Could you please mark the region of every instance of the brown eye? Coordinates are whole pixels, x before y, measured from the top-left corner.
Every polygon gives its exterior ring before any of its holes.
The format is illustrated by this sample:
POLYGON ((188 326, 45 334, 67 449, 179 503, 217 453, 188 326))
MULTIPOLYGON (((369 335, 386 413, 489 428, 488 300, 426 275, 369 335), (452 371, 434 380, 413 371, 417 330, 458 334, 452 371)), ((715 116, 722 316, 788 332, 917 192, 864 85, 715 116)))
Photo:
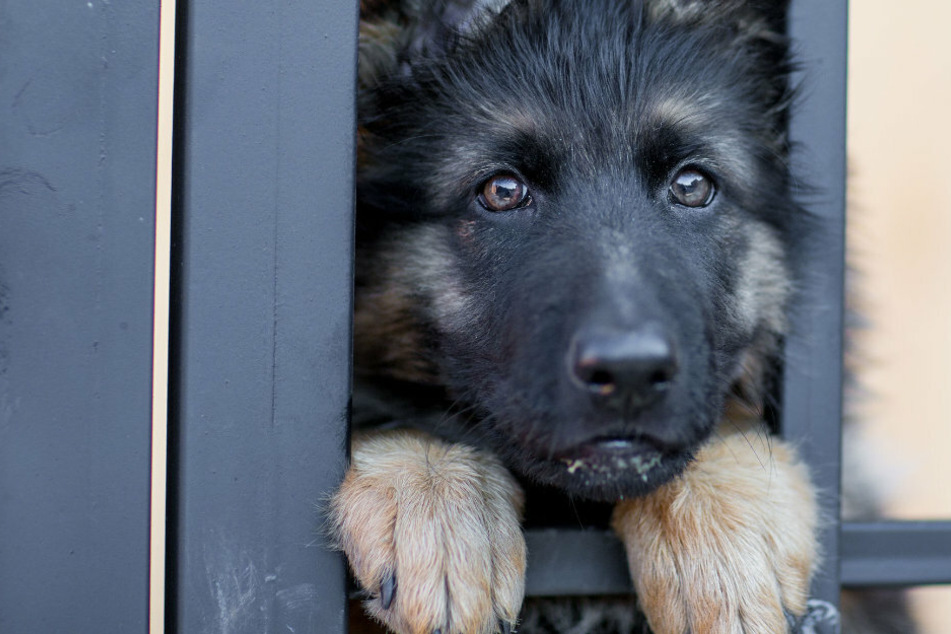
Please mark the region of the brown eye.
POLYGON ((495 212, 507 211, 527 206, 531 201, 528 188, 523 182, 511 175, 501 174, 490 178, 484 185, 478 197, 479 202, 485 209, 495 212))
POLYGON ((669 186, 669 195, 672 202, 687 207, 694 208, 705 207, 711 203, 715 194, 715 187, 711 178, 696 169, 687 167, 678 172, 669 186))

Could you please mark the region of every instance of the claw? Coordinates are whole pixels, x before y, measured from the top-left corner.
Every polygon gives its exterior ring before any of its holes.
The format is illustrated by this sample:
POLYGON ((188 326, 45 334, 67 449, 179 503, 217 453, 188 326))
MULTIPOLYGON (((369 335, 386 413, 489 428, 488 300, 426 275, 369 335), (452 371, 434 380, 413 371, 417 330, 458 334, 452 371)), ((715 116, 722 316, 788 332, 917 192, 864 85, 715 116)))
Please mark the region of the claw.
POLYGON ((391 575, 382 582, 380 596, 383 609, 387 610, 391 607, 395 594, 397 586, 395 575, 391 575))
POLYGON ((798 619, 791 613, 787 610, 784 610, 784 614, 786 618, 789 632, 796 632, 798 624, 798 619))

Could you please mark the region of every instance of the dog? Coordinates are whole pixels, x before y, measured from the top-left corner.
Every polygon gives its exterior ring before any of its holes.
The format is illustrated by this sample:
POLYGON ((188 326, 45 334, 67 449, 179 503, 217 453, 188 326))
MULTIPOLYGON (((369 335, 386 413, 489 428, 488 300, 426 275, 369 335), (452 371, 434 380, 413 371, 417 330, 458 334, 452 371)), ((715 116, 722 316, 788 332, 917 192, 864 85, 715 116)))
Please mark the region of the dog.
POLYGON ((788 619, 803 616, 818 555, 816 490, 793 448, 768 434, 762 422, 763 404, 813 223, 793 199, 786 122, 791 101, 789 45, 782 33, 786 2, 778 0, 367 0, 361 3, 354 421, 351 466, 330 504, 330 528, 366 596, 365 611, 396 634, 505 633, 543 629, 537 617, 522 615, 526 552, 520 524, 531 485, 613 505, 611 525, 624 544, 639 606, 655 633, 787 632, 788 619))

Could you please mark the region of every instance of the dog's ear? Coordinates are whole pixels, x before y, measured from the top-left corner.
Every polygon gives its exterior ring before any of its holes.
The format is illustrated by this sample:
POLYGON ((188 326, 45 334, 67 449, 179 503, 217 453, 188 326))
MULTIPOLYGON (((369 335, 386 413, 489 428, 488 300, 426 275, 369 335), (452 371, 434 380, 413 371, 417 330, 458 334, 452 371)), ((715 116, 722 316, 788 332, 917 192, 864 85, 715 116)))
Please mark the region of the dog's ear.
POLYGON ((415 60, 424 57, 437 57, 448 49, 459 37, 472 34, 485 25, 512 0, 361 0, 360 55, 360 77, 362 85, 368 86, 378 77, 397 72, 402 68, 405 72, 415 60))
POLYGON ((416 26, 408 43, 407 56, 411 58, 420 55, 438 55, 446 50, 458 36, 475 33, 512 0, 432 0, 421 2, 417 0, 419 7, 416 13, 416 26))
POLYGON ((775 119, 777 129, 785 129, 786 114, 794 93, 789 78, 794 66, 790 59, 790 43, 786 33, 786 18, 790 0, 643 0, 647 18, 660 23, 673 24, 687 28, 714 29, 722 34, 717 39, 731 50, 744 51, 746 59, 756 65, 757 71, 750 74, 763 104, 775 119))
POLYGON ((650 15, 655 18, 670 19, 690 23, 719 23, 732 25, 746 36, 761 39, 772 39, 784 33, 789 0, 645 0, 650 15))

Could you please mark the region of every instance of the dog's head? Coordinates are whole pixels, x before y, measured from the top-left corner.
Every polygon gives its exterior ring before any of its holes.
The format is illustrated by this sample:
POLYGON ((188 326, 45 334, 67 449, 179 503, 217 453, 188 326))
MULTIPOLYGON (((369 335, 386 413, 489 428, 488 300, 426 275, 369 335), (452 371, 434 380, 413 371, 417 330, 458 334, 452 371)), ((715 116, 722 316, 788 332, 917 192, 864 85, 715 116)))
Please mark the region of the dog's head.
POLYGON ((364 22, 359 179, 361 257, 356 319, 358 364, 364 371, 446 386, 453 399, 476 413, 478 432, 516 471, 583 496, 609 499, 646 492, 679 472, 718 422, 728 395, 748 366, 761 364, 782 334, 790 284, 789 251, 803 213, 790 201, 785 128, 788 65, 780 2, 667 0, 644 1, 516 0, 509 2, 410 2, 384 18, 364 22))

